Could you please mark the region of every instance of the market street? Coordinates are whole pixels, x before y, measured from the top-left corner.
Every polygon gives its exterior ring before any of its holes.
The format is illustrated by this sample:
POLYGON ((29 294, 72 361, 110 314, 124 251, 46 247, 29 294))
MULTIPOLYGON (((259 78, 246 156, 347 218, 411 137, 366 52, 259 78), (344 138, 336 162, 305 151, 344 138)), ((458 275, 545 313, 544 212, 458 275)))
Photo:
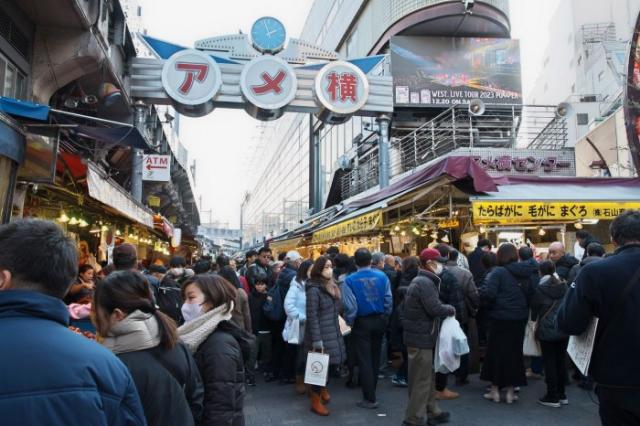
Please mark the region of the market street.
MULTIPOLYGON (((330 387, 332 400, 329 406, 332 410, 332 415, 326 418, 318 417, 309 411, 307 396, 297 396, 291 387, 259 381, 257 386, 248 390, 245 402, 245 413, 248 426, 303 425, 332 425, 336 426, 349 425, 400 425, 403 419, 407 401, 407 389, 392 386, 389 379, 380 380, 378 388, 381 407, 376 410, 365 410, 354 406, 359 398, 359 389, 347 389, 343 380, 333 379, 330 387)), ((439 402, 442 409, 451 412, 451 425, 462 426, 477 426, 481 425, 502 426, 558 426, 569 425, 592 426, 599 425, 597 398, 574 385, 569 386, 567 391, 570 404, 559 409, 542 407, 536 401, 544 392, 544 382, 540 380, 529 380, 529 385, 521 389, 519 401, 510 406, 503 403, 497 404, 482 399, 486 384, 478 380, 478 375, 472 375, 470 384, 461 388, 453 386, 452 389, 460 392, 460 399, 439 402)))

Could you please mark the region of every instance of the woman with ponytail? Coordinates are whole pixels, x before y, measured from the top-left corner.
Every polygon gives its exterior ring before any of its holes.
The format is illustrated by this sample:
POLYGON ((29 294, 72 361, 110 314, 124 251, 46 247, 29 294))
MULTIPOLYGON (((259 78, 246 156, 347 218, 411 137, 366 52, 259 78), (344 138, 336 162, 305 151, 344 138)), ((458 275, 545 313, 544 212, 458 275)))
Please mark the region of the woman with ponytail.
POLYGON ((111 274, 99 283, 95 289, 93 309, 93 318, 102 344, 115 353, 128 368, 133 378, 143 406, 148 425, 200 425, 204 393, 202 381, 197 367, 193 358, 185 346, 179 342, 175 322, 157 309, 153 301, 149 283, 142 274, 132 271, 119 271, 111 274))

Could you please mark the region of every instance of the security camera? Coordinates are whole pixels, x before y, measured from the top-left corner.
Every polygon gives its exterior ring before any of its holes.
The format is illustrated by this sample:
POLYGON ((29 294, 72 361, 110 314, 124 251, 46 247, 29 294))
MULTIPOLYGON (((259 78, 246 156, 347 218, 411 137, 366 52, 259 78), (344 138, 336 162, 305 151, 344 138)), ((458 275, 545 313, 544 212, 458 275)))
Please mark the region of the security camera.
POLYGON ((469 12, 473 9, 475 2, 474 0, 462 0, 462 2, 464 5, 466 11, 469 12))

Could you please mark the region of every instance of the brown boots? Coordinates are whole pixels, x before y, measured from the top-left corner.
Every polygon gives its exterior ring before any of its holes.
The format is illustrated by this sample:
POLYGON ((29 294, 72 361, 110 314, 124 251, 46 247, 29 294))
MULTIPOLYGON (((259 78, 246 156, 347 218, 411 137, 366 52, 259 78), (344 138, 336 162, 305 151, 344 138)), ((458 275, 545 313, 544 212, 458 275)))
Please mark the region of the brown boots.
POLYGON ((322 387, 321 390, 320 394, 322 401, 324 404, 328 404, 330 402, 331 398, 327 388, 326 387, 322 387))
MULTIPOLYGON (((328 416, 329 412, 327 408, 323 405, 322 400, 321 393, 316 393, 312 391, 310 395, 311 401, 311 410, 318 415, 323 416, 328 416)), ((325 388, 322 389, 325 390, 325 388)))
POLYGON ((307 390, 304 381, 304 376, 296 376, 296 379, 295 390, 297 394, 301 395, 305 394, 307 390))

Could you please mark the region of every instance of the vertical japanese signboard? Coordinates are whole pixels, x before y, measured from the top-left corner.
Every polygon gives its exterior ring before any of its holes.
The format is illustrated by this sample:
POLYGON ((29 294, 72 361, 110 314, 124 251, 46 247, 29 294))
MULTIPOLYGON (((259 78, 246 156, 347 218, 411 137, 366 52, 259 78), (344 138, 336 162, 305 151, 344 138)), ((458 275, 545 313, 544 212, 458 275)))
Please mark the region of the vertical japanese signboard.
POLYGON ((466 104, 475 99, 479 99, 487 104, 522 104, 521 69, 520 62, 519 41, 510 39, 395 36, 391 41, 391 63, 394 87, 395 106, 448 107, 458 104, 466 104))
POLYGON ((157 181, 166 182, 170 180, 170 155, 159 155, 151 154, 143 156, 143 181, 157 181))

